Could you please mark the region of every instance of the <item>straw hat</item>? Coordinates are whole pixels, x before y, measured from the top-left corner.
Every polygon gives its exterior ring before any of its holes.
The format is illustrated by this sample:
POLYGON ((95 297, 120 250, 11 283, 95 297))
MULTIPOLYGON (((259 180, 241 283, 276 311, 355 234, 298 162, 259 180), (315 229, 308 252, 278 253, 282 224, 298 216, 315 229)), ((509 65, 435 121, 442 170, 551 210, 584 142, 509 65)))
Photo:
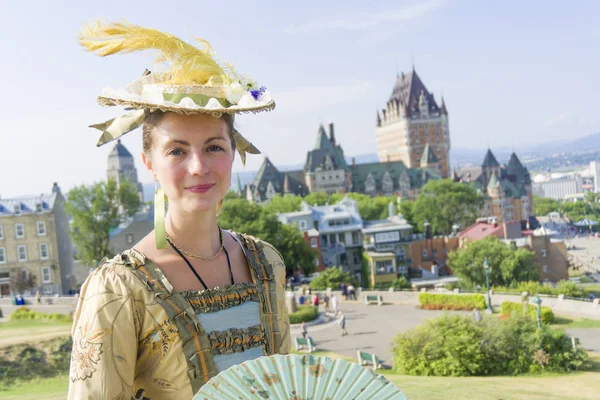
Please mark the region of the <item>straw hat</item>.
MULTIPOLYGON (((112 141, 142 125, 148 114, 157 111, 185 114, 205 113, 218 117, 224 114, 255 113, 275 109, 275 103, 266 88, 260 86, 251 78, 238 74, 230 63, 216 61, 214 52, 208 42, 202 39, 196 39, 202 47, 196 47, 172 35, 157 30, 130 24, 125 22, 105 24, 94 22, 84 27, 79 36, 80 44, 88 50, 102 56, 146 50, 154 50, 158 53, 154 64, 164 64, 168 67, 165 72, 151 73, 147 70, 142 76, 123 88, 104 88, 98 98, 99 105, 108 106, 122 106, 131 113, 91 126, 103 132, 96 146, 100 146, 112 141)), ((245 153, 260 154, 258 150, 238 132, 234 131, 237 148, 244 163, 245 153)))

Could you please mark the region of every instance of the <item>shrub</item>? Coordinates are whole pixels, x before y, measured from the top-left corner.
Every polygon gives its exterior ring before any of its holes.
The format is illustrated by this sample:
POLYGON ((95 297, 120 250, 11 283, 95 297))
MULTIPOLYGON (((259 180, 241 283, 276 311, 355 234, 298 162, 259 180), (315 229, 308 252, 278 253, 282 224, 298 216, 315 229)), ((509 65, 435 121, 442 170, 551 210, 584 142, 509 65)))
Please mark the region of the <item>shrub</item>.
POLYGON ((12 346, 5 348, 0 356, 0 391, 5 387, 11 386, 19 381, 27 381, 33 379, 48 377, 69 373, 72 344, 72 337, 65 337, 34 344, 25 344, 12 346))
POLYGON ((344 282, 348 285, 358 286, 357 281, 352 274, 348 272, 344 272, 341 267, 331 267, 326 269, 317 276, 310 282, 311 288, 315 289, 324 290, 328 288, 336 289, 339 288, 341 283, 344 282))
POLYGON ((23 306, 24 307, 20 307, 9 316, 9 320, 51 320, 62 322, 73 322, 71 314, 64 314, 56 313, 52 314, 44 313, 33 311, 28 308, 23 306))
POLYGON ((486 308, 486 304, 484 296, 481 294, 461 295, 453 294, 442 294, 420 293, 418 297, 419 301, 422 308, 433 310, 471 310, 475 308, 482 310, 486 308))
POLYGON ((289 315, 290 324, 297 324, 303 322, 308 322, 314 320, 318 317, 318 311, 317 307, 310 305, 306 305, 304 306, 299 306, 297 311, 289 315))
POLYGON ((392 282, 391 286, 395 289, 412 289, 412 286, 410 282, 403 275, 392 282))
POLYGON ((563 294, 569 297, 583 298, 586 297, 584 289, 575 282, 565 280, 561 280, 557 284, 556 288, 549 284, 541 284, 535 281, 521 282, 517 285, 513 287, 496 286, 492 288, 495 292, 520 294, 523 292, 527 292, 531 295, 541 294, 552 295, 558 295, 563 294))
POLYGON ((571 297, 582 298, 586 297, 584 289, 579 285, 575 282, 571 281, 563 280, 559 281, 555 290, 556 294, 563 294, 566 296, 571 297))
MULTIPOLYGON (((523 315, 523 304, 514 302, 508 302, 504 301, 501 306, 501 312, 504 314, 514 314, 523 315)), ((540 316, 542 324, 552 324, 555 320, 553 312, 549 307, 542 306, 540 316)), ((528 303, 528 316, 536 320, 537 318, 536 306, 528 303)))
POLYGON ((477 322, 473 318, 459 315, 445 315, 428 321, 395 337, 392 344, 393 363, 396 369, 403 374, 433 376, 467 376, 512 375, 544 371, 561 372, 586 369, 589 365, 587 353, 581 348, 573 349, 568 336, 563 331, 544 326, 538 330, 535 323, 529 319, 517 315, 501 320, 494 317, 486 317, 483 321, 477 322))

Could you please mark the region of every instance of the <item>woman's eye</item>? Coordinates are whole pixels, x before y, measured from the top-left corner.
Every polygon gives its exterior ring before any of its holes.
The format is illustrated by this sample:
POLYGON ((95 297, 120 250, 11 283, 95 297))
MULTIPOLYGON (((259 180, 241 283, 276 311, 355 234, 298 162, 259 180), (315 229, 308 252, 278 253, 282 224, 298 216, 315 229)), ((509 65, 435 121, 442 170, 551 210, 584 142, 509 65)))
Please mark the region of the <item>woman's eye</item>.
POLYGON ((207 149, 211 152, 214 152, 223 151, 223 148, 217 145, 212 145, 207 149))
POLYGON ((183 153, 182 149, 178 148, 177 148, 170 150, 168 153, 168 155, 179 156, 183 154, 183 153))

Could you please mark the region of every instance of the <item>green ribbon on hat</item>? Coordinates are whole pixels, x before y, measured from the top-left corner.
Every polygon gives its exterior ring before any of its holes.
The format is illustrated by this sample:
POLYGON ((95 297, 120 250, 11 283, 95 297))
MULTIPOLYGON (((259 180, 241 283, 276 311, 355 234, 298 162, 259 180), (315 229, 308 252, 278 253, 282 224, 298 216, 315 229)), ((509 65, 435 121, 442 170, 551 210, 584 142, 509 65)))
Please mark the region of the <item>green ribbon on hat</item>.
POLYGON ((181 100, 185 98, 190 98, 197 106, 203 107, 207 105, 210 99, 214 98, 219 101, 222 106, 226 108, 232 105, 228 100, 211 96, 200 94, 171 93, 163 93, 163 98, 168 101, 179 104, 181 100))

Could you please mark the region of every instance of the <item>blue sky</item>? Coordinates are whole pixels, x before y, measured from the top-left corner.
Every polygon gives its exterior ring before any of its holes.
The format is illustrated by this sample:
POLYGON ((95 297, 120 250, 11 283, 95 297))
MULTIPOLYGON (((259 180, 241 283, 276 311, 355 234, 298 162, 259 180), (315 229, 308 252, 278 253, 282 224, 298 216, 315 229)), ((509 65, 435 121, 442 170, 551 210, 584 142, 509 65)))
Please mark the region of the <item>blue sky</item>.
MULTIPOLYGON (((477 148, 519 145, 583 136, 600 130, 599 102, 600 80, 599 23, 600 3, 595 1, 502 1, 452 0, 354 1, 338 2, 308 1, 213 2, 201 1, 107 1, 93 2, 69 1, 44 1, 3 3, 0 12, 0 38, 3 54, 0 72, 4 93, 0 98, 3 113, 0 135, 0 193, 2 197, 48 192, 56 180, 65 191, 76 185, 104 179, 110 145, 96 149, 97 134, 86 126, 122 114, 122 109, 97 107, 95 98, 104 86, 119 87, 138 77, 152 63, 153 53, 142 53, 101 58, 81 50, 75 38, 81 26, 93 19, 108 21, 122 20, 163 30, 190 40, 197 36, 210 40, 220 59, 234 62, 240 72, 249 74, 269 89, 278 104, 275 112, 237 118, 239 129, 277 165, 302 164, 307 150, 313 147, 319 123, 335 122, 336 135, 347 155, 375 152, 375 111, 383 107, 391 92, 397 71, 410 71, 413 61, 417 72, 438 100, 443 92, 449 112, 452 146, 477 148)), ((135 155, 141 181, 151 182, 138 157, 141 146, 140 133, 131 133, 122 141, 135 155)), ((245 170, 257 170, 263 157, 250 157, 245 170)), ((242 170, 241 162, 235 161, 234 170, 242 170)))

